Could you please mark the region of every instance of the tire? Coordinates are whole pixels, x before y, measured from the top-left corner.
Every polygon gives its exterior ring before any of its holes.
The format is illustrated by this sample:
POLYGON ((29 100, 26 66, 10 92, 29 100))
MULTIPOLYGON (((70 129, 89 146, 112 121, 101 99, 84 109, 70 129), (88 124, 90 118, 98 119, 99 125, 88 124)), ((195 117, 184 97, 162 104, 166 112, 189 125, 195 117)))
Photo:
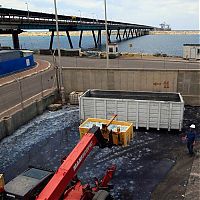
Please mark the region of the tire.
POLYGON ((95 196, 91 199, 94 200, 109 200, 110 199, 110 195, 109 192, 108 192, 105 190, 99 190, 99 191, 95 193, 95 196))

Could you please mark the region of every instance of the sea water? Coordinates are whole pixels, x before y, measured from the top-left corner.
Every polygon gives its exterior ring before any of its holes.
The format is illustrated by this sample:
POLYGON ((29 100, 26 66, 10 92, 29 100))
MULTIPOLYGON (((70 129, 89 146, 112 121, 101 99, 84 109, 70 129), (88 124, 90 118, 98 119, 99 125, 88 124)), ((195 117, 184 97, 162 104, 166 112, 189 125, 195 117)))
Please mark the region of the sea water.
MULTIPOLYGON (((199 43, 200 39, 200 35, 148 35, 128 40, 124 40, 118 43, 120 52, 134 52, 141 53, 158 54, 156 53, 166 54, 172 56, 182 56, 183 48, 183 44, 190 43, 199 43)), ((50 36, 19 36, 20 43, 20 47, 26 49, 48 49, 50 41, 50 36)), ((82 48, 85 49, 94 48, 94 41, 92 36, 83 36, 82 41, 82 48)), ((12 46, 12 36, 0 36, 0 44, 3 46, 12 46)), ((61 48, 70 48, 69 43, 66 36, 60 36, 61 48)), ((79 36, 71 36, 71 38, 74 48, 78 48, 79 42, 79 36)), ((102 36, 102 45, 101 50, 105 50, 105 36, 102 36)), ((116 42, 116 36, 112 34, 111 38, 111 42, 116 42)), ((56 38, 54 38, 53 48, 57 47, 56 42, 57 44, 56 38)))

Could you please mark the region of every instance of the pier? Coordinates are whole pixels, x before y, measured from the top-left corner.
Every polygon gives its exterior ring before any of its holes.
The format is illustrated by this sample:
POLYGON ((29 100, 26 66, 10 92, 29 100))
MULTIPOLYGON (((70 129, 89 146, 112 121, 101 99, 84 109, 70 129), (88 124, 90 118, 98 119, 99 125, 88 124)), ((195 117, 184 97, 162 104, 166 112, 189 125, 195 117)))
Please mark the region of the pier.
MULTIPOLYGON (((55 16, 54 14, 35 12, 14 9, 0 8, 0 34, 11 34, 13 39, 13 43, 14 49, 20 49, 19 34, 26 30, 40 30, 44 29, 44 30, 48 29, 51 33, 49 45, 49 49, 51 50, 53 45, 56 28, 55 23, 55 16)), ((70 32, 75 31, 80 32, 79 42, 79 46, 81 49, 83 33, 85 31, 90 31, 92 35, 94 40, 94 44, 95 48, 100 47, 102 43, 102 32, 105 31, 105 20, 95 19, 82 17, 62 15, 58 15, 59 31, 63 31, 66 32, 66 36, 68 39, 71 48, 73 48, 73 44, 70 36, 70 32)), ((116 40, 121 41, 130 39, 134 37, 140 37, 149 34, 149 31, 155 29, 152 26, 121 22, 115 21, 108 21, 108 32, 107 30, 108 37, 108 41, 111 42, 111 37, 112 31, 116 31, 113 33, 116 34, 116 40)))

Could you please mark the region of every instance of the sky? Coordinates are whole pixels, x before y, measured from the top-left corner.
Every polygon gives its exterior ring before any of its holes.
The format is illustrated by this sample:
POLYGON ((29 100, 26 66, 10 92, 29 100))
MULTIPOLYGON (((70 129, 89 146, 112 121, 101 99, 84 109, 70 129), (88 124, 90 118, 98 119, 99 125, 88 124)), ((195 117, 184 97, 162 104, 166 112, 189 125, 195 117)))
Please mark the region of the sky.
MULTIPOLYGON (((107 6, 108 20, 126 22, 149 25, 159 27, 159 24, 165 22, 170 25, 173 30, 200 30, 200 21, 199 0, 107 0, 107 6)), ((77 16, 88 17, 93 18, 104 19, 104 0, 57 0, 58 14, 63 14, 73 16, 77 16)), ((26 1, 28 4, 28 9, 31 11, 54 13, 54 0, 0 0, 0 6, 7 8, 20 9, 27 10, 27 6, 26 1)))

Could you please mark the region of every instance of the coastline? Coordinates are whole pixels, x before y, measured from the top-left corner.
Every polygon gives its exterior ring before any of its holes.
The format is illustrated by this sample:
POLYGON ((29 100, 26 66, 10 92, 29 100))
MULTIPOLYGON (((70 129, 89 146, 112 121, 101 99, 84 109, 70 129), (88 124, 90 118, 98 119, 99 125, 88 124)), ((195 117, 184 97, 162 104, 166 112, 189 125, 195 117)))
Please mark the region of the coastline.
MULTIPOLYGON (((174 30, 170 31, 151 31, 150 30, 149 35, 200 35, 200 30, 174 30)), ((51 32, 47 31, 29 31, 27 32, 23 32, 19 35, 22 36, 44 36, 42 37, 49 36, 49 37, 51 36, 51 32)), ((80 32, 78 31, 71 31, 70 34, 72 36, 79 36, 80 34, 80 32)), ((86 36, 92 36, 92 33, 89 31, 84 31, 83 35, 86 36)), ((9 34, 1 34, 0 37, 11 37, 11 35, 9 34)), ((66 36, 66 33, 64 32, 59 32, 60 36, 66 36)), ((105 35, 105 33, 103 30, 102 34, 105 35)), ((114 30, 112 34, 116 33, 115 32, 114 30)), ((55 36, 57 35, 55 31, 55 36)), ((123 32, 120 33, 123 34, 123 32)))
MULTIPOLYGON (((24 36, 22 37, 27 36, 25 37, 30 36, 49 36, 49 37, 51 36, 51 32, 47 31, 26 31, 28 32, 23 32, 18 35, 20 36, 24 36)), ((70 34, 70 36, 79 36, 80 34, 80 32, 78 31, 71 31, 70 34)), ((84 31, 83 34, 85 36, 93 36, 91 35, 93 34, 88 31, 84 31)), ((11 37, 11 34, 1 34, 0 37, 11 37)), ((59 34, 61 36, 66 36, 66 32, 60 31, 59 34)), ((58 35, 57 34, 55 30, 54 36, 58 35)))
POLYGON ((169 31, 151 31, 150 30, 149 35, 200 35, 200 30, 173 30, 169 31))

